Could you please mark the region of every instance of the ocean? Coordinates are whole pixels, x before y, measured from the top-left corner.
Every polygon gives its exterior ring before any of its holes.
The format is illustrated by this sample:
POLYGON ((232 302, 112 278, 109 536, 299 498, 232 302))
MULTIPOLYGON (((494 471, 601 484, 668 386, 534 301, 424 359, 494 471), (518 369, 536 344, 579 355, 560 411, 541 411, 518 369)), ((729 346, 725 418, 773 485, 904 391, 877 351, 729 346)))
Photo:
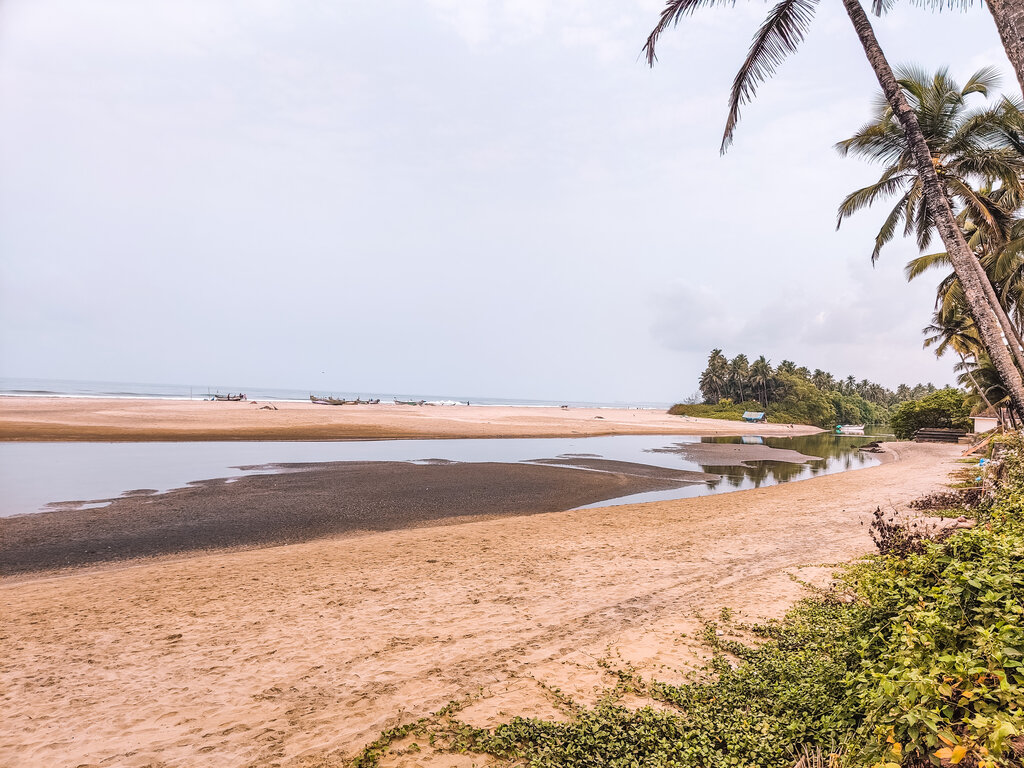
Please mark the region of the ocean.
POLYGON ((631 402, 599 402, 568 400, 548 400, 487 397, 460 393, 374 392, 345 389, 327 390, 322 387, 305 389, 272 388, 240 384, 163 384, 128 382, 47 379, 0 377, 0 396, 87 397, 108 398, 208 399, 214 394, 245 393, 249 400, 284 401, 308 401, 311 395, 367 400, 379 398, 382 403, 390 403, 395 399, 407 401, 424 401, 436 404, 496 405, 526 407, 546 407, 566 405, 574 407, 609 408, 628 408, 665 410, 672 404, 665 402, 635 401, 631 402))

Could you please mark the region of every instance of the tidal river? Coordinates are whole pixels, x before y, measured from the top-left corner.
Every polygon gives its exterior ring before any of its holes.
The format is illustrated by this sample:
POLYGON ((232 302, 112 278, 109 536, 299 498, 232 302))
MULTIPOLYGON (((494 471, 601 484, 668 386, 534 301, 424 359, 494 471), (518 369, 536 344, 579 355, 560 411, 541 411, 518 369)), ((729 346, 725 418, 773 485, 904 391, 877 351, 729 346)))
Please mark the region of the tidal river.
POLYGON ((58 509, 101 507, 124 494, 163 492, 201 481, 297 470, 304 463, 345 462, 441 462, 548 463, 591 471, 610 471, 613 462, 661 468, 694 472, 712 476, 678 487, 603 500, 590 506, 621 504, 715 494, 801 480, 821 475, 878 465, 878 457, 859 448, 877 437, 846 437, 827 433, 793 438, 658 436, 627 435, 580 438, 411 440, 323 442, 0 443, 0 517, 58 509))

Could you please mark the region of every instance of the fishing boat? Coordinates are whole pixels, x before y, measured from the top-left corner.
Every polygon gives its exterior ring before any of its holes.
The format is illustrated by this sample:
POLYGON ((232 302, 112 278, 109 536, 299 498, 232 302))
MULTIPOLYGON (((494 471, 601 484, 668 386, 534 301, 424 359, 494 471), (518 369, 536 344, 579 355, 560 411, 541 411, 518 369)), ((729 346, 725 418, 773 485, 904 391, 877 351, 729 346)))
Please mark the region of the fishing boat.
POLYGON ((853 435, 863 435, 865 432, 865 427, 864 423, 859 425, 837 425, 836 430, 836 434, 853 435))
POLYGON ((421 406, 425 404, 426 400, 412 401, 404 401, 394 398, 395 405, 404 405, 421 406))
POLYGON ((234 402, 247 400, 247 396, 243 393, 231 394, 224 395, 216 394, 212 395, 211 400, 218 401, 229 401, 234 402))
POLYGON ((380 400, 379 398, 374 399, 362 400, 359 397, 354 400, 347 400, 330 397, 318 397, 310 394, 310 401, 315 404, 330 405, 344 405, 379 404, 380 400))

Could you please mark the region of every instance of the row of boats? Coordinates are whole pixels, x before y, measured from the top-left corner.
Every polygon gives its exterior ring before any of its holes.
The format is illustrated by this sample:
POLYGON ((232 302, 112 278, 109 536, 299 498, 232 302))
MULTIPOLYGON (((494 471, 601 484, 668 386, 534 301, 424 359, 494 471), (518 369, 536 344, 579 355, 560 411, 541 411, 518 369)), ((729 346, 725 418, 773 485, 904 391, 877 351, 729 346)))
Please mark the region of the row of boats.
MULTIPOLYGON (((310 401, 315 404, 326 405, 375 405, 381 402, 380 398, 363 400, 359 398, 352 400, 341 399, 332 397, 322 397, 314 395, 310 395, 310 401)), ((393 398, 394 405, 419 406, 471 405, 468 401, 464 403, 456 401, 401 400, 393 398)))
MULTIPOLYGON (((310 401, 315 404, 326 405, 375 405, 381 402, 380 398, 370 399, 363 399, 357 398, 353 400, 342 399, 331 397, 322 397, 310 394, 310 401)), ((247 401, 247 395, 243 393, 233 394, 211 394, 208 399, 212 401, 229 402, 247 401)), ((394 404, 399 405, 409 405, 418 406, 442 404, 457 404, 453 402, 435 403, 424 400, 413 400, 405 401, 394 398, 394 404)))
MULTIPOLYGON (((360 405, 365 404, 374 405, 380 403, 380 398, 363 400, 357 397, 355 400, 348 400, 329 397, 319 397, 314 395, 310 395, 311 403, 323 405, 360 405)), ((416 403, 408 403, 411 404, 418 404, 416 403)))

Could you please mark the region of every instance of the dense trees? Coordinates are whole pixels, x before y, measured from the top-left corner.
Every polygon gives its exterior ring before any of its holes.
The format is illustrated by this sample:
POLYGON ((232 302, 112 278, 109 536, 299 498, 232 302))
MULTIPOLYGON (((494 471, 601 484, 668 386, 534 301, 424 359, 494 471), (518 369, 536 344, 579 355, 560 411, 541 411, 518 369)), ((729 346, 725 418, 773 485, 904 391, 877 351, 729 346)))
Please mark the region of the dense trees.
POLYGON ((713 405, 725 401, 768 411, 773 420, 809 423, 827 426, 837 423, 873 423, 886 421, 891 407, 903 400, 914 399, 936 391, 933 384, 901 385, 894 391, 865 379, 858 381, 852 376, 840 379, 821 369, 811 370, 785 359, 775 369, 763 355, 750 364, 746 355, 741 354, 729 360, 719 348, 709 354, 707 366, 699 378, 701 394, 706 404, 713 405))
POLYGON ((920 399, 907 401, 899 404, 894 410, 890 419, 890 424, 897 438, 902 439, 910 439, 919 428, 950 428, 972 430, 972 423, 969 418, 971 407, 962 391, 951 388, 947 388, 935 392, 920 399))

